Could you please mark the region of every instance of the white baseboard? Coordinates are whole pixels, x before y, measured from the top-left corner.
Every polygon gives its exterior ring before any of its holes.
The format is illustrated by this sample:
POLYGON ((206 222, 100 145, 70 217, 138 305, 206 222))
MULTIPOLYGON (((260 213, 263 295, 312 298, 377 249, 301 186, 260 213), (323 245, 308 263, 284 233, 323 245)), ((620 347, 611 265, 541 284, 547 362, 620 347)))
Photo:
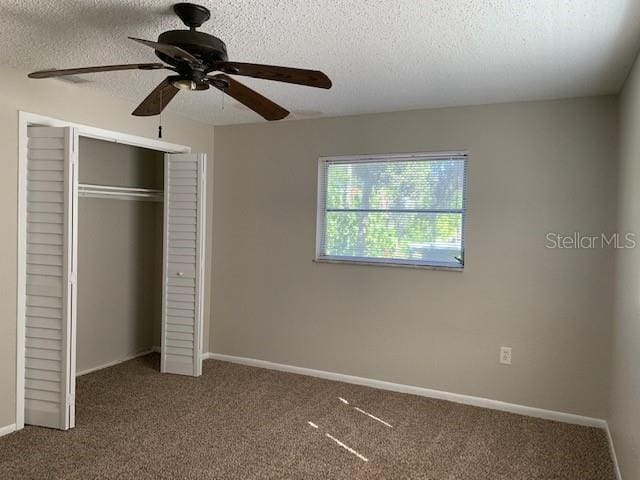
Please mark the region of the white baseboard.
POLYGON ((114 366, 119 364, 142 356, 147 355, 155 351, 154 348, 156 347, 152 347, 152 349, 147 350, 134 354, 122 359, 111 362, 98 366, 83 370, 79 372, 76 372, 76 377, 78 377, 106 368, 114 366))
POLYGON ((16 432, 16 424, 12 424, 2 427, 0 427, 0 437, 14 432, 15 430, 16 432))
POLYGON ((316 377, 336 381, 366 386, 379 389, 411 394, 437 399, 528 416, 567 423, 607 429, 607 422, 601 419, 509 403, 501 401, 413 386, 318 370, 275 363, 267 361, 215 353, 203 353, 203 359, 213 359, 257 367, 316 377))
POLYGON ((609 425, 608 426, 608 422, 605 428, 607 436, 611 457, 614 465, 614 468, 617 480, 622 480, 622 477, 618 462, 613 440, 609 425))

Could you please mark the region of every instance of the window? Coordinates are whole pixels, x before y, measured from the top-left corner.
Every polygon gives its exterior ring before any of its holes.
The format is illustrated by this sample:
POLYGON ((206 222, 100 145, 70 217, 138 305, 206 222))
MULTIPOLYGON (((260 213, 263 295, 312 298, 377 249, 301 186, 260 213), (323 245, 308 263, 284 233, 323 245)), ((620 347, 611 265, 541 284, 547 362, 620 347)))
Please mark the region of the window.
POLYGON ((464 235, 466 196, 466 167, 467 153, 385 155, 321 158, 319 162, 316 260, 454 268, 462 270, 464 263, 464 235))

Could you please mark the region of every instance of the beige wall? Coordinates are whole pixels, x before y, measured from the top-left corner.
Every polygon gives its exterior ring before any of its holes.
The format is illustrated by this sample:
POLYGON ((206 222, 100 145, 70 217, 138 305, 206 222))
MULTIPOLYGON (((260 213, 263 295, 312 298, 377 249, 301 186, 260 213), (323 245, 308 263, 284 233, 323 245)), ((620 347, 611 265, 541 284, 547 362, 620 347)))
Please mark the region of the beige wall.
MULTIPOLYGON (((3 220, 3 226, 0 230, 0 267, 2 274, 0 281, 0 387, 0 426, 10 425, 15 422, 16 328, 17 221, 18 173, 18 111, 22 110, 55 117, 78 123, 154 138, 157 133, 157 118, 137 118, 130 115, 136 103, 55 80, 28 80, 25 72, 0 67, 0 153, 3 163, 0 179, 0 216, 3 220)), ((192 146, 194 152, 205 152, 213 159, 213 132, 211 126, 196 122, 167 112, 163 117, 164 140, 192 146)), ((213 166, 211 160, 208 166, 209 210, 212 201, 213 166)), ((211 242, 211 222, 207 226, 209 247, 211 242)), ((207 312, 209 307, 209 298, 205 298, 207 312)), ((207 277, 212 273, 209 265, 207 277)), ((111 73, 118 76, 126 73, 111 73)), ((208 322, 204 330, 208 333, 208 322)))
MULTIPOLYGON (((79 203, 78 246, 78 282, 76 362, 78 372, 122 360, 134 354, 150 350, 155 345, 160 345, 162 298, 163 204, 158 202, 80 197, 79 203)), ((79 181, 83 183, 163 189, 164 158, 162 153, 126 145, 85 138, 81 138, 79 147, 79 181)))
MULTIPOLYGON (((613 364, 611 384, 610 426, 623 478, 628 479, 640 478, 640 258, 640 248, 630 250, 619 250, 616 259, 615 294, 615 312, 613 322, 613 364)), ((640 235, 640 61, 636 61, 636 65, 626 83, 620 99, 620 166, 618 227, 621 232, 631 232, 640 235)))
POLYGON ((545 234, 555 231, 562 233, 611 231, 614 227, 617 141, 617 101, 613 96, 585 99, 470 107, 267 124, 215 127, 214 246, 213 316, 210 345, 215 352, 379 379, 603 418, 606 412, 609 359, 612 258, 611 250, 546 250, 545 234), (315 232, 317 158, 323 155, 451 150, 470 149, 466 265, 464 273, 409 269, 313 263, 315 232), (513 346, 513 366, 498 365, 499 346, 513 346))

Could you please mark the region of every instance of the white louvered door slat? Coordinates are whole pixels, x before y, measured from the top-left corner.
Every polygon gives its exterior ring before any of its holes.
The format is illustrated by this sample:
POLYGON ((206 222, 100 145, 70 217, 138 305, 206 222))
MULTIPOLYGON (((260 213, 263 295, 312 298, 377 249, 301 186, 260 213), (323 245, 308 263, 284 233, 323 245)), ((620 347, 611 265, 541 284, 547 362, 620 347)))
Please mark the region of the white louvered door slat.
POLYGON ((25 423, 65 430, 74 426, 75 356, 73 351, 75 312, 75 297, 76 233, 74 217, 77 206, 77 171, 76 132, 73 128, 28 127, 27 175, 26 256, 26 279, 24 303, 25 323, 25 423))
POLYGON ((165 159, 164 232, 163 295, 163 308, 161 362, 161 372, 194 376, 201 376, 202 368, 203 291, 204 269, 204 239, 205 169, 206 156, 202 154, 167 154, 165 159))

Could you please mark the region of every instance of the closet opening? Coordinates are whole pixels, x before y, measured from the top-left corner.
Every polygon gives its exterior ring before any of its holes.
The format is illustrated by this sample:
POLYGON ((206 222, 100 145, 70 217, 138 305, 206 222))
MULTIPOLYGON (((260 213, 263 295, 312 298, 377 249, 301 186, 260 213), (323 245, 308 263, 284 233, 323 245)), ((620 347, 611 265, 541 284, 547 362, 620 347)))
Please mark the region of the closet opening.
POLYGON ((78 286, 76 334, 76 375, 80 376, 160 349, 162 307, 163 221, 164 153, 139 147, 89 138, 79 137, 78 171, 78 286))

